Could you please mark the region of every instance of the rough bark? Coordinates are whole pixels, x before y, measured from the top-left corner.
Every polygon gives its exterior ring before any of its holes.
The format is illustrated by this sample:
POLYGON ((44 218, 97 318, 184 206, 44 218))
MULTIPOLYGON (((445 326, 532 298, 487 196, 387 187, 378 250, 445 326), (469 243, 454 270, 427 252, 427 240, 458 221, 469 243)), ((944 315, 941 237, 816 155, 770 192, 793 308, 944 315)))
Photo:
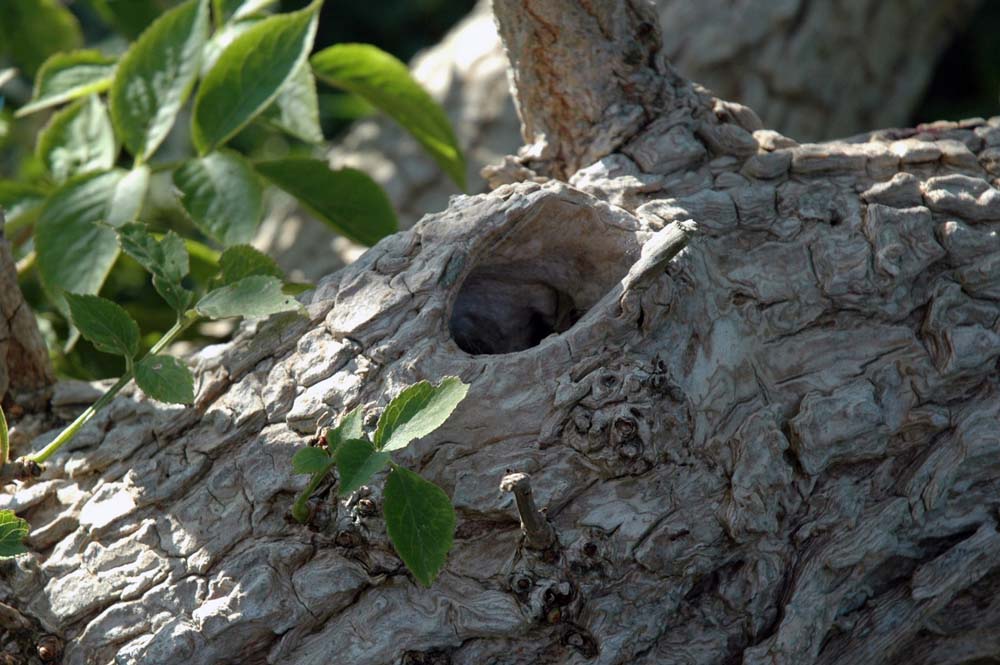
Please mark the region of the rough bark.
POLYGON ((9 407, 17 405, 16 411, 26 406, 36 408, 45 404, 46 390, 55 381, 46 347, 38 329, 34 314, 24 301, 18 284, 16 266, 4 233, 5 219, 3 211, 0 207, 0 400, 9 407))
MULTIPOLYGON (((675 105, 643 109, 652 119, 568 179, 513 182, 485 195, 455 198, 449 208, 382 242, 308 295, 308 319, 275 318, 245 330, 234 343, 198 355, 198 403, 191 409, 168 408, 135 395, 123 395, 53 462, 42 481, 0 500, 34 522, 34 554, 9 567, 0 584, 0 598, 66 641, 65 663, 400 663, 888 663, 976 663, 1000 657, 999 427, 1000 409, 1000 118, 878 132, 851 141, 802 145, 759 126, 754 113, 677 79, 655 53, 651 57, 675 105), (446 489, 460 513, 455 545, 445 572, 430 591, 417 587, 393 553, 378 515, 321 491, 313 528, 290 524, 285 515, 304 478, 290 475, 290 455, 320 427, 356 404, 373 413, 409 382, 455 373, 471 384, 469 396, 443 428, 398 456, 446 489), (540 518, 519 519, 514 502, 530 513, 524 481, 559 541, 547 551, 540 518), (667 263, 670 238, 696 227, 690 246, 667 263)), ((551 25, 555 31, 578 31, 591 20, 583 0, 561 0, 580 23, 551 25)), ((72 411, 87 395, 65 384, 54 397, 55 408, 72 411)), ((618 4, 608 21, 630 21, 632 0, 618 4)), ((523 177, 526 169, 513 162, 496 176, 523 177)), ((504 1, 534 9, 552 2, 504 1)), ((572 154, 546 137, 556 156, 572 154)), ((378 484, 363 493, 378 503, 378 484)))
MULTIPOLYGON (((760 115, 766 126, 801 141, 843 137, 874 128, 906 124, 929 79, 939 54, 979 6, 982 0, 906 0, 891 2, 852 0, 845 2, 750 0, 736 3, 725 0, 656 0, 665 54, 683 75, 708 87, 722 98, 748 105, 760 115)), ((521 144, 518 120, 508 90, 506 63, 488 1, 484 1, 438 45, 414 59, 414 73, 446 107, 469 158, 468 179, 472 192, 484 191, 479 169, 517 151, 521 144)), ((390 122, 376 119, 362 122, 329 154, 333 164, 354 166, 373 174, 388 192, 406 229, 425 213, 442 209, 458 190, 413 141, 390 122)), ((257 243, 303 279, 316 280, 357 257, 361 251, 283 199, 267 219, 257 243)))

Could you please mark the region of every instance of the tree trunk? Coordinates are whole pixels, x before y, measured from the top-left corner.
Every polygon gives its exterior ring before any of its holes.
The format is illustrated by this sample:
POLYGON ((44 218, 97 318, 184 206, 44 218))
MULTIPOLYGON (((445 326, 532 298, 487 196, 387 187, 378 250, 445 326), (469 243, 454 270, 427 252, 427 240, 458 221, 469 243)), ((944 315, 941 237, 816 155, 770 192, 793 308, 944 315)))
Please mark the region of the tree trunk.
MULTIPOLYGON (((877 127, 905 125, 926 86, 940 53, 972 16, 982 0, 927 0, 826 2, 757 0, 656 0, 665 53, 683 75, 708 87, 722 98, 748 105, 760 115, 766 126, 801 141, 843 137, 877 127)), ((468 157, 470 191, 485 191, 479 169, 517 151, 521 144, 518 120, 508 90, 506 63, 488 0, 484 0, 439 43, 413 60, 414 74, 446 108, 468 157)), ((388 120, 372 119, 359 123, 329 155, 333 165, 357 167, 373 175, 387 190, 405 229, 413 225, 424 213, 444 209, 457 188, 405 133, 388 120)), ((283 197, 264 224, 257 243, 302 279, 316 280, 356 258, 361 248, 335 235, 283 197)))
MULTIPOLYGON (((497 12, 518 82, 547 89, 518 90, 519 108, 534 143, 490 175, 507 183, 488 194, 454 199, 448 209, 386 239, 307 296, 309 319, 273 318, 198 356, 199 395, 194 409, 168 408, 135 395, 121 397, 52 462, 42 481, 0 501, 34 522, 33 554, 10 566, 0 585, 0 598, 67 642, 64 663, 311 664, 451 663, 954 664, 1000 659, 1000 492, 1000 237, 1000 118, 879 132, 846 142, 801 145, 762 126, 749 108, 719 100, 679 77, 664 59, 658 29, 642 1, 497 0, 497 12), (289 523, 287 510, 305 478, 291 475, 291 454, 322 426, 358 404, 372 415, 406 384, 453 374, 471 383, 469 395, 442 429, 399 454, 398 458, 445 488, 460 514, 455 544, 444 573, 430 590, 417 587, 394 554, 379 515, 322 490, 312 528, 289 523), (539 514, 521 517, 532 532, 523 537, 513 496, 497 487, 516 490, 527 484, 557 540, 549 550, 539 514), (687 249, 670 259, 678 236, 694 233, 687 249)), ((380 482, 362 492, 378 504, 380 482)))
MULTIPOLYGON (((25 407, 34 408, 43 407, 48 397, 47 390, 55 380, 46 347, 38 329, 33 312, 25 303, 18 285, 16 267, 9 244, 4 236, 5 219, 4 212, 0 207, 0 401, 15 414, 25 407)), ((1 467, 5 460, 0 460, 1 467)))

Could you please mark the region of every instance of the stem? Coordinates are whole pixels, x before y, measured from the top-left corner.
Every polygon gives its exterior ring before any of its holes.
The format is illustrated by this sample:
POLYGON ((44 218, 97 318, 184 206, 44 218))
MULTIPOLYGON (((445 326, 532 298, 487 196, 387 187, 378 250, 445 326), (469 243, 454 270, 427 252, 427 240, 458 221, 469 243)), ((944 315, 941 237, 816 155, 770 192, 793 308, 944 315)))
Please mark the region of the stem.
POLYGON ((321 471, 314 473, 309 483, 299 495, 296 499, 291 510, 291 515, 300 523, 306 523, 309 518, 308 500, 311 496, 318 488, 329 472, 336 464, 331 461, 329 465, 321 471))
POLYGON ((177 161, 164 162, 149 165, 152 173, 158 173, 166 171, 173 171, 186 163, 186 160, 175 160, 177 161))
POLYGON ((32 250, 16 263, 16 271, 19 278, 24 276, 29 271, 33 268, 36 262, 37 255, 35 250, 32 250))
POLYGON ((9 455, 9 449, 8 426, 3 410, 0 407, 0 469, 1 471, 6 463, 7 463, 9 455))
MULTIPOLYGON (((47 446, 37 453, 27 456, 26 460, 39 464, 44 463, 64 445, 88 422, 102 409, 110 403, 121 389, 125 387, 133 377, 135 371, 131 368, 117 380, 112 387, 93 404, 86 409, 51 442, 47 446)), ((172 342, 190 326, 201 317, 193 310, 188 310, 177 321, 150 350, 143 358, 156 354, 172 342)))

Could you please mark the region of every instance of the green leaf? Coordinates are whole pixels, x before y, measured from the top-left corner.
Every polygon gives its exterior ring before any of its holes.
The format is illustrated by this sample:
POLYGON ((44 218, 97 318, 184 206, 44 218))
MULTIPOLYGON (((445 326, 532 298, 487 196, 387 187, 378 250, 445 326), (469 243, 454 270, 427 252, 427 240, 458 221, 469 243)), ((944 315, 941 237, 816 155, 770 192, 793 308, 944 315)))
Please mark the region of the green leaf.
POLYGON ((392 451, 404 448, 414 440, 430 434, 444 423, 467 394, 468 386, 457 377, 445 377, 436 387, 425 381, 421 381, 405 389, 393 399, 381 414, 374 437, 375 446, 380 450, 392 451))
POLYGON ((323 450, 316 447, 308 446, 298 450, 293 456, 292 460, 293 470, 294 474, 310 474, 322 472, 329 468, 332 461, 329 455, 323 450))
POLYGON ((28 552, 22 543, 29 533, 29 524, 24 520, 19 518, 10 510, 0 510, 0 558, 12 557, 28 552))
POLYGON ((364 438, 363 427, 363 416, 361 407, 360 406, 353 409, 343 416, 336 427, 328 431, 327 438, 328 444, 332 451, 340 441, 351 439, 359 439, 364 438))
POLYGON ((171 230, 159 240, 149 233, 145 225, 140 223, 128 223, 116 229, 123 250, 132 257, 151 273, 173 282, 179 282, 189 273, 189 257, 183 239, 171 230))
POLYGON ((130 361, 138 351, 140 334, 138 325, 124 309, 112 301, 93 295, 65 293, 72 321, 83 337, 92 343, 97 350, 121 356, 130 361))
POLYGON ((226 151, 212 153, 202 158, 190 160, 174 172, 173 181, 180 193, 183 206, 199 229, 224 245, 230 245, 249 242, 253 236, 263 211, 262 187, 257 176, 246 162, 236 153, 226 151))
POLYGON ((195 294, 180 283, 167 280, 159 276, 154 275, 152 279, 152 283, 155 289, 169 306, 179 316, 187 310, 191 303, 195 294))
POLYGON ((340 481, 338 492, 341 496, 345 496, 355 491, 370 480, 372 476, 382 470, 389 463, 390 457, 388 453, 376 451, 374 447, 369 441, 362 439, 346 439, 336 449, 335 456, 340 481))
POLYGON ((262 20, 257 18, 243 21, 227 23, 213 34, 204 47, 201 62, 201 75, 202 79, 214 67, 222 53, 234 40, 262 20))
POLYGON ((141 210, 149 184, 150 169, 143 165, 126 172, 113 190, 105 220, 112 228, 135 220, 141 210))
POLYGON ((238 245, 227 248, 221 255, 219 262, 222 273, 223 284, 232 284, 246 277, 257 275, 272 276, 279 279, 283 278, 283 273, 275 261, 266 255, 248 245, 238 245))
POLYGON ((254 275, 210 291, 194 307, 202 315, 211 319, 217 319, 240 316, 251 317, 267 316, 279 312, 302 310, 302 306, 297 300, 284 294, 281 289, 281 281, 273 276, 254 275))
POLYGON ((80 26, 74 15, 57 0, 0 0, 0 53, 6 51, 15 65, 31 77, 52 53, 75 50, 82 45, 83 40, 80 26))
POLYGON ((186 365, 176 358, 166 355, 147 355, 135 366, 135 380, 140 389, 150 397, 159 401, 167 403, 190 404, 194 402, 194 380, 186 365))
POLYGON ((363 98, 352 93, 345 92, 321 93, 319 99, 321 116, 329 119, 351 121, 370 116, 377 110, 363 98))
POLYGON ((381 187, 367 175, 360 171, 349 168, 333 171, 321 160, 310 158, 288 158, 256 163, 256 169, 273 183, 295 197, 318 218, 324 221, 341 234, 357 242, 369 246, 397 230, 397 220, 391 204, 381 187))
POLYGON ((18 110, 14 116, 19 117, 84 96, 105 91, 110 87, 116 66, 116 61, 95 50, 80 50, 67 53, 55 53, 41 67, 35 79, 32 101, 18 110))
POLYGON ((37 155, 57 182, 63 182, 73 175, 112 168, 114 164, 118 149, 108 113, 98 96, 94 95, 77 102, 53 115, 49 123, 40 133, 38 138, 37 155))
POLYGON ((200 154, 204 155, 223 144, 249 123, 274 100, 283 86, 306 59, 311 48, 316 29, 318 10, 322 0, 317 1, 301 11, 273 16, 262 20, 235 38, 204 78, 195 100, 192 125, 192 138, 200 154))
POLYGON ((278 0, 214 0, 216 14, 222 21, 235 20, 240 20, 259 13, 264 9, 271 5, 275 4, 278 0))
POLYGON ((456 520, 454 509, 448 496, 436 485, 403 467, 394 466, 388 477, 383 492, 383 512, 389 537, 400 557, 417 580, 426 587, 430 586, 442 568, 453 542, 456 520))
POLYGON ((414 80, 405 64, 377 47, 367 44, 337 44, 315 54, 311 60, 314 74, 321 80, 361 96, 391 117, 413 136, 460 188, 465 189, 465 161, 447 116, 439 104, 414 80))
POLYGON ((35 237, 38 267, 43 286, 55 305, 63 312, 67 311, 61 295, 63 291, 94 294, 98 292, 119 253, 118 243, 113 230, 95 223, 103 221, 113 225, 119 225, 135 218, 141 206, 149 175, 148 169, 141 168, 128 173, 118 170, 87 174, 72 178, 49 197, 38 219, 35 237))
POLYGON ((37 209, 44 202, 47 195, 46 191, 42 188, 14 181, 0 180, 0 205, 5 211, 8 224, 13 221, 37 209))
POLYGON ((144 224, 125 224, 117 229, 119 242, 123 250, 152 274, 154 287, 175 312, 179 314, 188 309, 194 294, 182 285, 182 281, 189 271, 189 256, 184 240, 173 231, 169 232, 159 241, 149 233, 144 224))
POLYGON ((282 88, 274 102, 263 112, 261 119, 296 138, 309 143, 321 143, 324 139, 320 124, 319 107, 315 80, 307 62, 303 62, 282 88))
POLYGON ((151 156, 167 135, 197 78, 201 53, 208 36, 209 16, 207 0, 189 0, 181 5, 165 13, 147 29, 122 57, 111 88, 110 97, 112 118, 119 135, 130 152, 140 161, 151 156))

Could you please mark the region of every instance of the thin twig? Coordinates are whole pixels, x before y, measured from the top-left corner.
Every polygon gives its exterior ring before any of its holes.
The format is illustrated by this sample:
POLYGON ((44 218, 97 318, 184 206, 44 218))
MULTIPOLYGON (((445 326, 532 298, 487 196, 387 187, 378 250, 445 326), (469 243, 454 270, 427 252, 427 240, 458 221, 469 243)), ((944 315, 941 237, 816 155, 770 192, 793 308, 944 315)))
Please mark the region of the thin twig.
POLYGON ((557 541, 557 536, 555 530, 547 520, 544 514, 538 510, 533 499, 529 475, 524 473, 514 473, 506 475, 501 481, 500 486, 501 491, 513 493, 521 522, 522 531, 525 536, 525 543, 529 548, 537 550, 546 550, 552 547, 557 541))

